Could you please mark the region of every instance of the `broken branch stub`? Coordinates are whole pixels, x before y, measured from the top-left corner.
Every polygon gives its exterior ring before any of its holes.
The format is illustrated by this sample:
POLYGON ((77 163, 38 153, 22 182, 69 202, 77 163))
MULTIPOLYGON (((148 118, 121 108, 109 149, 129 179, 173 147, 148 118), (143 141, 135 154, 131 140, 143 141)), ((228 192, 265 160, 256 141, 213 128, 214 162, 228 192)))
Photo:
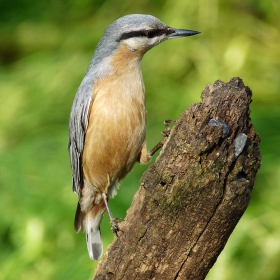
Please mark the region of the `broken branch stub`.
POLYGON ((119 238, 115 238, 97 267, 94 279, 204 279, 225 245, 230 235, 249 204, 256 174, 260 166, 261 158, 259 148, 260 139, 255 132, 249 116, 250 112, 251 92, 249 88, 245 87, 241 79, 233 78, 228 84, 217 80, 214 85, 207 85, 202 94, 202 102, 191 106, 179 119, 174 126, 168 139, 155 163, 150 166, 141 179, 141 186, 135 195, 131 206, 127 212, 127 216, 120 226, 123 231, 119 238))

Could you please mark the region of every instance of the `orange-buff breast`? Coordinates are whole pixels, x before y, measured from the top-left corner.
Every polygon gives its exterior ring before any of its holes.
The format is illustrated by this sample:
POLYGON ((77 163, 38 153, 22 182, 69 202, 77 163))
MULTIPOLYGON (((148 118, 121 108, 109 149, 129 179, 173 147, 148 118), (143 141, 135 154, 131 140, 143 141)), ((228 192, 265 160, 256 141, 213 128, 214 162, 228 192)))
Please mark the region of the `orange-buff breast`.
POLYGON ((89 187, 99 191, 107 193, 105 188, 118 183, 131 169, 138 158, 146 135, 146 120, 145 97, 142 76, 138 79, 132 79, 129 72, 123 73, 121 77, 110 76, 94 84, 93 99, 90 114, 88 128, 86 134, 83 155, 83 169, 85 181, 89 187))

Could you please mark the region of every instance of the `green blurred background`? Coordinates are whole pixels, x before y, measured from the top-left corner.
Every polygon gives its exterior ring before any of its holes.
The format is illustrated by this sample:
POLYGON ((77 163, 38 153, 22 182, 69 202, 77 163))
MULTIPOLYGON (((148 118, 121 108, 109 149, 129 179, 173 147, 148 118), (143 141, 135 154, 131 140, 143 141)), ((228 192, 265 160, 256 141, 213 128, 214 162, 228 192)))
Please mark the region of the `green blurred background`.
MULTIPOLYGON (((0 0, 0 231, 0 279, 91 279, 96 264, 88 259, 84 234, 74 234, 73 221, 77 198, 71 189, 71 176, 67 148, 68 120, 74 96, 88 66, 95 47, 101 37, 106 26, 123 15, 133 13, 153 14, 172 27, 192 29, 202 31, 200 35, 166 42, 148 52, 142 63, 147 95, 148 121, 148 145, 150 149, 159 141, 164 119, 177 119, 190 103, 199 102, 202 88, 218 79, 227 82, 234 76, 240 76, 253 92, 252 121, 261 138, 262 166, 257 177, 251 203, 232 235, 227 245, 207 278, 218 280, 244 279, 273 280, 280 279, 280 144, 280 38, 279 34, 280 20, 280 1, 243 0, 225 1, 157 0, 153 1, 73 0, 64 1, 44 0, 37 1, 15 0, 8 1, 0 0)), ((147 167, 137 164, 131 174, 124 180, 116 198, 110 202, 114 215, 123 218, 139 185, 141 175, 147 167)), ((102 233, 105 247, 114 239, 110 230, 106 214, 102 224, 102 233)))

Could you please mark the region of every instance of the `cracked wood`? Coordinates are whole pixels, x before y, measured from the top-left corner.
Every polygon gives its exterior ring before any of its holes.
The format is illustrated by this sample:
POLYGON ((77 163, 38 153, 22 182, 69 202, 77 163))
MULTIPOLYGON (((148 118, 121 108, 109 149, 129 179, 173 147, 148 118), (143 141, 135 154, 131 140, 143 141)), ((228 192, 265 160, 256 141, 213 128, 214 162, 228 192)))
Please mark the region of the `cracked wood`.
POLYGON ((261 158, 259 148, 260 139, 254 130, 250 117, 251 90, 238 78, 233 78, 228 84, 217 80, 214 85, 207 85, 202 94, 202 102, 191 106, 179 119, 174 126, 168 139, 155 163, 151 165, 142 177, 140 187, 134 198, 131 206, 127 212, 127 216, 120 226, 123 231, 119 238, 115 238, 97 267, 94 279, 146 279, 204 279, 225 245, 230 235, 249 204, 256 174, 260 166, 261 158), (247 141, 240 155, 236 159, 234 141, 241 132, 247 136, 247 141), (224 138, 223 126, 211 126, 207 124, 211 119, 222 122, 229 127, 229 134, 224 138))

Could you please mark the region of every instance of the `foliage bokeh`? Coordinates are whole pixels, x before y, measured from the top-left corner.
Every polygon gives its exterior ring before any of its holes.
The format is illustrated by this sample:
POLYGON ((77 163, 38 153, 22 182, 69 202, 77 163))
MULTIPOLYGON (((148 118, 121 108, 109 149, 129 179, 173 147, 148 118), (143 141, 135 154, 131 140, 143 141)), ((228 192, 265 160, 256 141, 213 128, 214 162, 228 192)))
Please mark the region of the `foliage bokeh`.
MULTIPOLYGON (((200 93, 205 85, 218 79, 226 81, 235 76, 240 76, 253 92, 252 121, 261 138, 262 166, 258 174, 251 203, 207 278, 219 280, 229 279, 272 280, 280 279, 280 151, 279 147, 280 137, 280 52, 279 19, 280 1, 241 0, 224 2, 216 0, 200 1, 145 0, 141 1, 85 0, 59 1, 1 1, 0 3, 0 218, 0 279, 91 279, 95 264, 88 259, 84 234, 76 235, 73 230, 73 217, 76 205, 76 197, 71 190, 71 178, 67 148, 68 120, 74 95, 82 79, 94 50, 106 26, 121 16, 132 13, 144 13, 156 16, 171 26, 202 31, 201 35, 166 42, 148 52, 143 59, 143 70, 147 96, 148 120, 148 144, 150 148, 159 141, 164 119, 177 119, 190 103, 199 102, 200 93)), ((123 182, 116 198, 110 202, 114 215, 123 218, 138 187, 141 175, 148 166, 137 165, 123 182)), ((107 214, 101 224, 105 247, 112 241, 114 235, 110 232, 107 214)))

